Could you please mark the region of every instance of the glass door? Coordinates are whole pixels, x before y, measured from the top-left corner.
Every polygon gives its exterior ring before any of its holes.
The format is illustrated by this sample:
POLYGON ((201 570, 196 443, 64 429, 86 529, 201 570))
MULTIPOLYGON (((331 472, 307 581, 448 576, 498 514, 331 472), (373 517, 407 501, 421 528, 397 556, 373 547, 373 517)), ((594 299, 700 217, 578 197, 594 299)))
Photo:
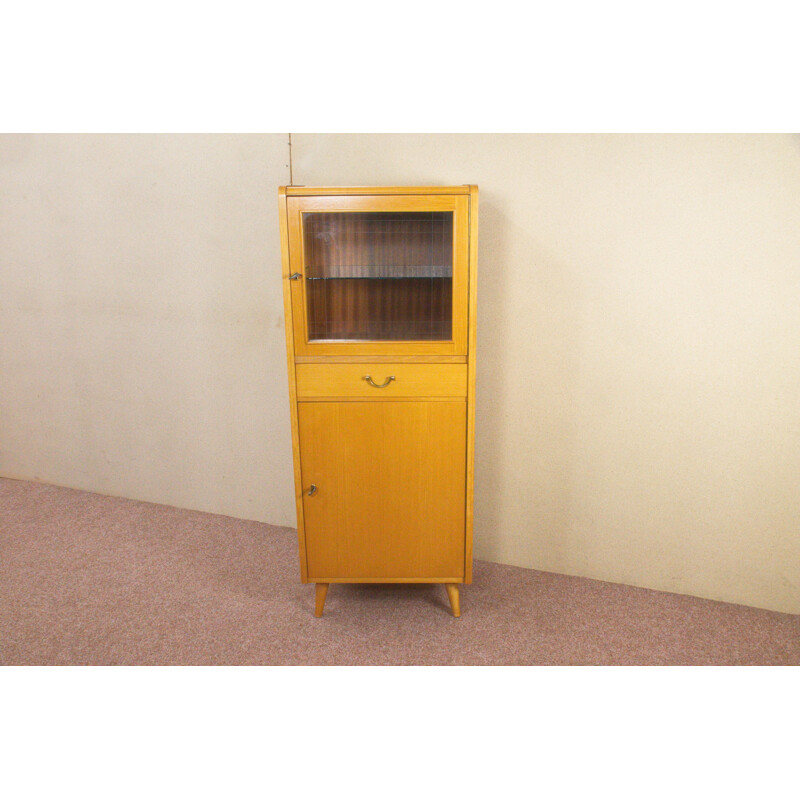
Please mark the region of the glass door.
POLYGON ((292 308, 297 355, 374 354, 466 354, 467 267, 468 263, 467 197, 462 195, 323 196, 289 197, 290 256, 292 275, 292 308))

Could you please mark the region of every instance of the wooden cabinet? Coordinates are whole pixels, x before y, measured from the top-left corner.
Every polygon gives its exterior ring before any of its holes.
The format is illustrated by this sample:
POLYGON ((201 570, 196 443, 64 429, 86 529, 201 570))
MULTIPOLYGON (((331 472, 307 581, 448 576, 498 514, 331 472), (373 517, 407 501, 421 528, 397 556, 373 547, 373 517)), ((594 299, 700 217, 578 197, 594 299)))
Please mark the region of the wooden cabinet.
POLYGON ((285 309, 301 575, 302 582, 317 584, 316 615, 321 616, 329 584, 340 582, 421 582, 445 584, 454 614, 460 615, 459 584, 472 582, 472 496, 475 365, 475 320, 477 233, 477 186, 453 187, 282 187, 279 191, 285 309))

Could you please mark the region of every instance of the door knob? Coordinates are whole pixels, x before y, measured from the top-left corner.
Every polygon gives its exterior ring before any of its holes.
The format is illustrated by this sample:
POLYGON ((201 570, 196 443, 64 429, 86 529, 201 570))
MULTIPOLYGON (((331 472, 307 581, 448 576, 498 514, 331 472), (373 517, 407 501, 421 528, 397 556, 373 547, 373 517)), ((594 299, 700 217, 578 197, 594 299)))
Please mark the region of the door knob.
POLYGON ((317 487, 313 482, 310 486, 309 490, 307 493, 308 496, 313 496, 317 491, 317 487))

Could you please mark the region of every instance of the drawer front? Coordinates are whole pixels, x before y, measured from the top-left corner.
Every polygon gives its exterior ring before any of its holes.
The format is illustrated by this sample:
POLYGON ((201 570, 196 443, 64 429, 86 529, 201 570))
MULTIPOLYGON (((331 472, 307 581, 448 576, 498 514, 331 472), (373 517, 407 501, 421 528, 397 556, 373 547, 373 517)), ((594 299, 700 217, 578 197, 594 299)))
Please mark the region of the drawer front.
POLYGON ((467 392, 467 364, 365 363, 346 364, 296 364, 297 399, 332 398, 386 399, 392 398, 439 397, 465 397, 467 392))

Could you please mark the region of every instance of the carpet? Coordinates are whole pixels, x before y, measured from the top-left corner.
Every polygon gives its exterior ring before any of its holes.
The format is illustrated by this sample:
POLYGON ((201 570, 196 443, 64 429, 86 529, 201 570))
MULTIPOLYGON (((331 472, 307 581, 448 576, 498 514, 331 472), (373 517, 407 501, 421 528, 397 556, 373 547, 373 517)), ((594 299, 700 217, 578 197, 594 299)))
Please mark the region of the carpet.
POLYGON ((462 618, 452 618, 444 586, 431 585, 331 585, 322 619, 314 618, 314 586, 300 584, 296 533, 294 529, 25 481, 0 479, 0 665, 800 665, 800 616, 599 581, 479 561, 475 562, 473 585, 462 587, 462 618))

